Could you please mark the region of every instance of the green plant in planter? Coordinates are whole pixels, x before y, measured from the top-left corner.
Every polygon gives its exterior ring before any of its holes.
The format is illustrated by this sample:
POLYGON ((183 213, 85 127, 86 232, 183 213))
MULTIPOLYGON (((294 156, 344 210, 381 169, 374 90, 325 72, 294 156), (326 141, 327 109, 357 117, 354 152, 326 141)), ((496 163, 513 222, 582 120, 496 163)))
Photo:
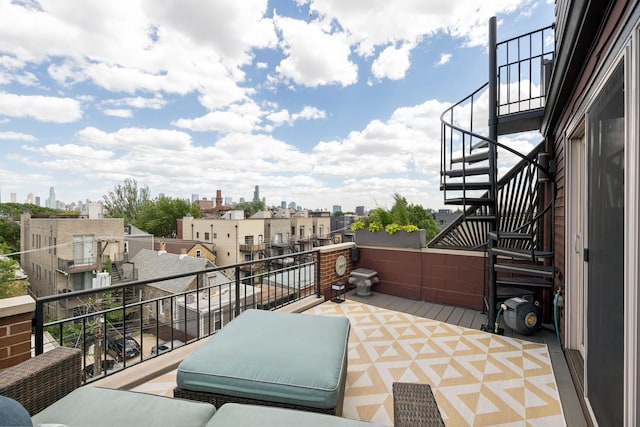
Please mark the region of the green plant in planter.
POLYGON ((405 198, 397 193, 394 196, 394 206, 389 210, 379 207, 374 210, 371 214, 353 223, 351 229, 354 231, 367 228, 369 232, 374 232, 383 230, 389 234, 393 234, 401 230, 408 232, 412 232, 422 229, 426 229, 426 236, 428 240, 432 239, 440 230, 437 226, 431 214, 420 205, 412 205, 408 204, 405 198))

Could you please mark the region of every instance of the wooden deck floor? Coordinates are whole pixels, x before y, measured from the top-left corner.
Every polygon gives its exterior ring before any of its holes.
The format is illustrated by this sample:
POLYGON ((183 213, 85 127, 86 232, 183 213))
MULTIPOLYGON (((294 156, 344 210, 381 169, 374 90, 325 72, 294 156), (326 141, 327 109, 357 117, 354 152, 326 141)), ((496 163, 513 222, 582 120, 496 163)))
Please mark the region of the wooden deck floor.
MULTIPOLYGON (((397 297, 373 291, 370 297, 358 297, 354 290, 347 292, 346 298, 387 309, 427 318, 473 329, 480 329, 483 324, 487 322, 486 314, 476 310, 397 297)), ((564 352, 559 343, 553 327, 549 325, 544 325, 541 329, 531 336, 523 336, 508 328, 504 327, 504 335, 519 339, 547 344, 563 408, 565 420, 568 427, 580 427, 587 426, 569 371, 564 352)))

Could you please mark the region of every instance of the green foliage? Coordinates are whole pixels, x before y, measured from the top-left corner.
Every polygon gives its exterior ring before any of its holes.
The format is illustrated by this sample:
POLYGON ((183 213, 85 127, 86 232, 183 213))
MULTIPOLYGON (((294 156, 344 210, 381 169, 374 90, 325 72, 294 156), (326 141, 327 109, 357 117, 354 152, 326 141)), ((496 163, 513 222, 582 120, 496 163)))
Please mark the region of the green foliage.
POLYGON ((18 252, 20 248, 20 225, 15 221, 3 218, 0 218, 0 243, 4 245, 0 250, 5 253, 9 253, 18 252))
POLYGON ((177 233, 177 220, 184 217, 188 213, 197 218, 201 217, 201 212, 199 206, 194 203, 190 203, 182 199, 166 197, 163 197, 158 199, 146 202, 139 208, 135 219, 132 223, 137 227, 149 233, 159 237, 175 237, 177 233))
POLYGON ((256 200, 252 201, 239 203, 233 208, 239 210, 244 210, 246 219, 247 218, 257 213, 257 212, 265 210, 265 204, 260 200, 256 200))
POLYGON ((22 295, 29 284, 23 280, 16 280, 15 272, 18 265, 16 261, 8 258, 0 258, 0 299, 5 298, 22 295))
POLYGON ((109 273, 110 275, 111 273, 112 275, 113 265, 111 258, 109 256, 106 261, 104 266, 103 267, 103 271, 105 271, 109 273))
POLYGON ((133 223, 135 225, 134 221, 137 217, 138 211, 144 204, 150 200, 149 192, 149 188, 145 186, 139 188, 136 180, 129 177, 124 180, 123 184, 119 184, 115 186, 113 191, 110 191, 108 195, 103 196, 105 209, 109 212, 109 217, 120 218, 124 218, 124 223, 127 224, 133 223))
POLYGON ((378 207, 368 216, 360 220, 353 223, 351 229, 354 231, 365 228, 372 232, 379 231, 383 229, 389 234, 393 234, 400 230, 411 232, 421 229, 426 229, 426 240, 431 240, 440 231, 435 222, 431 213, 420 205, 408 204, 405 198, 397 193, 394 196, 394 204, 390 210, 378 207))
POLYGON ((23 212, 28 211, 33 215, 37 215, 60 214, 65 211, 54 209, 48 208, 26 203, 0 203, 0 212, 7 213, 15 220, 19 220, 20 217, 23 212))

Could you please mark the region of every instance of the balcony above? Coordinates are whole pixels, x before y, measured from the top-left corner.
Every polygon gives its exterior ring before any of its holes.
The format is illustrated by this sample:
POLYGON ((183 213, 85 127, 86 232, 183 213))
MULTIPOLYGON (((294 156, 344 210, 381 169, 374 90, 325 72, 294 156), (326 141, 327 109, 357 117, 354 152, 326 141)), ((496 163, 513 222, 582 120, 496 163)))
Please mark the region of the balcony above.
POLYGON ((92 271, 98 268, 98 263, 96 259, 92 257, 92 258, 73 260, 58 258, 58 270, 67 273, 76 273, 81 272, 92 271))
POLYGON ((251 252, 262 251, 266 250, 266 243, 261 243, 257 244, 240 244, 238 249, 242 252, 251 252))

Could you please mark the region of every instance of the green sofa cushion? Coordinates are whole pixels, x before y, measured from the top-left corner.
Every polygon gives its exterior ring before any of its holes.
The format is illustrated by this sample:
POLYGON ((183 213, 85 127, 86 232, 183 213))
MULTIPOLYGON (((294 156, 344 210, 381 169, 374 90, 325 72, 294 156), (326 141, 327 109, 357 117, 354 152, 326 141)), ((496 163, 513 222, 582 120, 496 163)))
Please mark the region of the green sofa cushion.
POLYGON ((296 427, 302 426, 309 427, 383 427, 380 425, 323 414, 281 408, 261 406, 227 403, 220 408, 205 427, 296 427))
POLYGON ((344 384, 347 362, 347 348, 350 325, 347 318, 276 312, 251 309, 246 311, 227 325, 204 345, 181 363, 177 371, 177 385, 185 389, 262 400, 308 406, 318 408, 334 408, 344 384))
POLYGON ((126 426, 204 426, 215 413, 215 407, 207 403, 188 401, 160 396, 120 390, 105 389, 97 387, 86 386, 77 389, 49 407, 32 417, 33 425, 46 424, 61 424, 73 427, 82 426, 103 427, 126 426))

